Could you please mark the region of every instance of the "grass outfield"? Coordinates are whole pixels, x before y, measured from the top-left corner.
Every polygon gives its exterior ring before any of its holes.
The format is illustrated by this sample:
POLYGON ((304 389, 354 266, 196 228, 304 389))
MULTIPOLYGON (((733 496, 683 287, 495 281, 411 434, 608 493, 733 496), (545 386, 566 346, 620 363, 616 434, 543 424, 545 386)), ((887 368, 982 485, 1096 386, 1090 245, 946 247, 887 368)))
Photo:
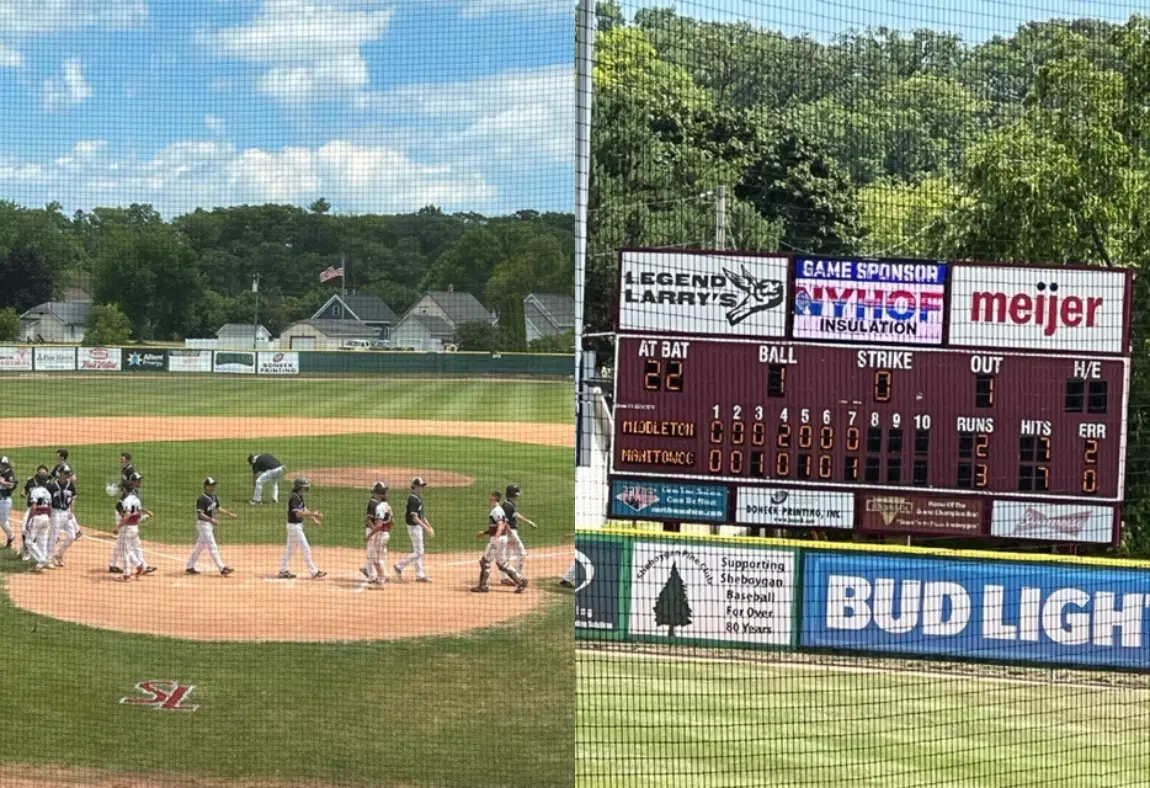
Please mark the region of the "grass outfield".
POLYGON ((400 418, 442 420, 574 423, 574 388, 571 382, 448 378, 374 378, 320 379, 199 376, 119 376, 86 378, 48 375, 38 378, 0 377, 0 387, 4 391, 2 417, 41 416, 117 416, 137 414, 159 416, 229 416, 234 417, 277 416, 400 418))
POLYGON ((1146 745, 1150 721, 1150 691, 918 674, 852 672, 807 665, 737 665, 582 653, 577 657, 577 783, 581 786, 836 786, 896 788, 930 785, 951 788, 1015 788, 1038 785, 1064 788, 1109 788, 1149 784, 1150 752, 1146 745))

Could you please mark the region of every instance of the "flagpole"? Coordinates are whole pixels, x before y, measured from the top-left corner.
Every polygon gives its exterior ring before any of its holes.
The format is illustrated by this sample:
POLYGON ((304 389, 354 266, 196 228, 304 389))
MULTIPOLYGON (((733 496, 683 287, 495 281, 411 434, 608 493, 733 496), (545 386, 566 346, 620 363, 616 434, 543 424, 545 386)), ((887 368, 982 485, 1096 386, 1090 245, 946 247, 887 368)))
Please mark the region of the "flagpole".
POLYGON ((346 292, 347 272, 346 268, 345 255, 341 253, 341 268, 343 275, 341 276, 342 284, 342 293, 343 299, 346 303, 346 292))

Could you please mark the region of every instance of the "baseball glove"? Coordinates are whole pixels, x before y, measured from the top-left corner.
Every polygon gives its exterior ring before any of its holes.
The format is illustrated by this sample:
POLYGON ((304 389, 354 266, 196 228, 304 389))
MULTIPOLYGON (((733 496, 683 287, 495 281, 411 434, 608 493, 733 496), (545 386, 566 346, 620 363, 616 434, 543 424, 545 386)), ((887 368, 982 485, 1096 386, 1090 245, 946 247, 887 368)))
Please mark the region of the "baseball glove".
POLYGON ((116 497, 120 489, 117 483, 113 482, 106 484, 104 488, 106 493, 109 497, 116 497))

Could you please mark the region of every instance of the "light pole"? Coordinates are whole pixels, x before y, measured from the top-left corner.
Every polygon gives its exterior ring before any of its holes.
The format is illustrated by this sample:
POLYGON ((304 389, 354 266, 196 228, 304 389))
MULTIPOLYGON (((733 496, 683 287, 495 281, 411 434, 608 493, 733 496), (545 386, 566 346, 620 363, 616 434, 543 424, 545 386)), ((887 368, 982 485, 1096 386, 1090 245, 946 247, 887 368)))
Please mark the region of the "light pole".
POLYGON ((256 274, 253 279, 252 286, 252 291, 255 295, 255 303, 253 321, 253 351, 257 350, 258 328, 259 297, 258 292, 259 274, 256 274))

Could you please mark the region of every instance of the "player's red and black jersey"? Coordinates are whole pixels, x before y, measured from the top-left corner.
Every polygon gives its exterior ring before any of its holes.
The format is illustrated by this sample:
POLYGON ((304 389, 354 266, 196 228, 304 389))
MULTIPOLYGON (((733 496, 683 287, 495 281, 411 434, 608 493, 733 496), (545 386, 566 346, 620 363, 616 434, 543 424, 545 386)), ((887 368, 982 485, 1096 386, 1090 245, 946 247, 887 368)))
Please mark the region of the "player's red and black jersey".
POLYGON ((252 470, 256 473, 262 473, 280 467, 282 464, 275 456, 263 454, 255 456, 252 461, 252 470))
MULTIPOLYGON (((34 500, 29 489, 29 508, 33 516, 48 515, 51 510, 51 501, 50 494, 41 496, 38 500, 34 500)), ((33 488, 40 488, 47 492, 46 488, 41 485, 33 485, 33 488)))
POLYGON ((518 513, 515 503, 511 501, 505 501, 501 503, 509 528, 518 530, 518 513))
POLYGON ((9 488, 0 486, 0 500, 10 499, 15 488, 16 480, 14 472, 9 468, 8 470, 0 471, 0 480, 2 480, 13 485, 13 487, 9 488))
POLYGON ((52 497, 52 508, 59 511, 65 511, 70 508, 76 495, 76 490, 74 485, 71 481, 64 483, 58 481, 54 481, 45 486, 52 497))
POLYGON ((423 518, 424 513, 423 502, 422 498, 413 491, 409 495, 406 506, 405 522, 409 525, 417 525, 416 516, 423 518))
POLYGON ((219 500, 217 495, 204 493, 199 496, 196 504, 198 513, 205 515, 210 518, 214 518, 215 514, 219 507, 219 500))
POLYGON ((374 528, 382 526, 382 531, 390 531, 392 523, 392 519, 382 520, 376 517, 376 511, 378 506, 381 502, 373 498, 368 503, 366 511, 366 516, 371 519, 374 528))
POLYGON ((287 516, 288 514, 288 523, 293 524, 299 524, 303 522, 303 518, 300 512, 306 508, 303 496, 299 491, 293 491, 289 498, 287 516))
POLYGON ((32 503, 31 496, 31 492, 34 487, 39 486, 35 476, 32 476, 27 479, 23 487, 25 497, 28 506, 31 507, 32 503))

